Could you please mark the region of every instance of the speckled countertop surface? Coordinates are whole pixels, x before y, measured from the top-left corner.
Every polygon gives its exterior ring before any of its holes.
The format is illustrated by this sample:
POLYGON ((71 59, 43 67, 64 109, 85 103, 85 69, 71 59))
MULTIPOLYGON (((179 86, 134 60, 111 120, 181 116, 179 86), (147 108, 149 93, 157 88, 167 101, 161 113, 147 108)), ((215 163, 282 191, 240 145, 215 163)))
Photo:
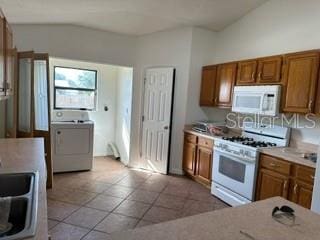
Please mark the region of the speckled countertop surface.
POLYGON ((260 152, 268 155, 283 159, 290 162, 306 166, 313 168, 316 168, 316 163, 315 163, 310 160, 303 158, 302 155, 303 152, 308 152, 307 150, 292 148, 294 147, 288 147, 284 148, 271 148, 261 149, 260 152))
MULTIPOLYGON (((313 162, 302 157, 302 153, 304 153, 317 152, 316 145, 310 144, 296 144, 296 142, 293 146, 282 148, 268 148, 260 149, 260 152, 269 155, 291 162, 314 168, 316 167, 316 163, 313 162)), ((241 132, 237 131, 233 131, 229 130, 230 131, 226 134, 222 136, 217 136, 207 133, 202 133, 192 130, 192 126, 188 125, 186 126, 185 127, 184 132, 193 134, 201 137, 205 137, 213 140, 221 138, 225 136, 230 136, 241 135, 241 132)))
POLYGON ((214 211, 202 214, 149 226, 123 232, 116 233, 110 236, 112 240, 141 240, 143 239, 156 240, 233 240, 312 240, 319 239, 320 233, 320 215, 314 213, 282 198, 278 197, 237 207, 214 211), (270 216, 274 206, 290 205, 295 211, 296 218, 294 226, 284 225, 276 221, 270 216))
POLYGON ((21 138, 17 139, 0 139, 0 156, 2 163, 1 171, 5 172, 7 171, 24 172, 39 171, 39 186, 37 226, 36 230, 36 234, 34 237, 25 239, 26 240, 48 240, 47 213, 46 186, 46 169, 44 151, 44 144, 43 139, 39 138, 32 138, 24 139, 21 138))
POLYGON ((221 139, 223 137, 229 137, 239 135, 240 137, 241 133, 242 132, 237 131, 233 131, 229 130, 228 133, 224 134, 221 136, 215 135, 208 133, 203 133, 196 131, 192 130, 192 126, 190 125, 186 125, 184 129, 184 132, 199 136, 201 137, 205 137, 213 140, 217 139, 221 139))

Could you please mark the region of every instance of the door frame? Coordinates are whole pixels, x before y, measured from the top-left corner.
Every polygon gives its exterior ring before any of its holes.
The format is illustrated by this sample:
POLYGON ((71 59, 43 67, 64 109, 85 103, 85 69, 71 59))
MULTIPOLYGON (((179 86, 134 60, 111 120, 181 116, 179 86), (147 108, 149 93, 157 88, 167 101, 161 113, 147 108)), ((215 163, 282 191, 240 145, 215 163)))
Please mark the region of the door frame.
POLYGON ((165 68, 172 68, 173 70, 172 92, 171 108, 170 110, 169 131, 168 152, 167 156, 168 162, 166 172, 166 176, 169 172, 170 167, 171 147, 172 132, 173 112, 174 102, 175 92, 176 72, 176 68, 173 66, 149 66, 144 69, 143 74, 143 81, 141 95, 141 104, 140 102, 141 110, 139 116, 139 129, 140 127, 139 136, 139 151, 140 159, 143 159, 142 150, 143 126, 144 118, 143 120, 144 114, 144 106, 145 94, 146 74, 148 69, 165 68))

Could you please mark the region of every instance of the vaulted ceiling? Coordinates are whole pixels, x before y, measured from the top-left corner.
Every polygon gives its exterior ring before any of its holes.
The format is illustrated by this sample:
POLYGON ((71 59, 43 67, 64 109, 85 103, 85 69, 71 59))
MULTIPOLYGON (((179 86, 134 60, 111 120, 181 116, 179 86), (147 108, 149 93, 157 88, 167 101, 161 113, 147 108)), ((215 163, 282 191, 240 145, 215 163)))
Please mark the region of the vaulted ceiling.
POLYGON ((0 6, 7 17, 9 22, 20 24, 70 24, 131 35, 142 35, 150 33, 174 28, 182 26, 197 26, 217 31, 219 31, 236 21, 250 11, 256 8, 268 0, 0 0, 0 6))

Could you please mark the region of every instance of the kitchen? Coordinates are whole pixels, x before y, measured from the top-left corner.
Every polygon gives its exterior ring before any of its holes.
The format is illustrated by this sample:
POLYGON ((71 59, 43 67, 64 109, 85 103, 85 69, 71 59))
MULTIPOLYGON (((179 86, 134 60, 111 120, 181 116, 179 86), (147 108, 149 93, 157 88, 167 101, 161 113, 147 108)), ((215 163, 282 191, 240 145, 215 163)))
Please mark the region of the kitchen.
MULTIPOLYGON (((313 239, 317 234, 317 215, 297 205, 317 209, 317 206, 312 207, 312 201, 316 203, 318 195, 313 186, 316 164, 311 161, 318 149, 318 117, 312 115, 318 113, 317 92, 319 56, 318 47, 319 38, 316 29, 318 3, 314 0, 307 4, 299 1, 280 3, 276 1, 268 1, 217 34, 199 28, 189 29, 185 28, 152 34, 138 39, 108 36, 104 36, 96 30, 88 30, 71 26, 43 26, 18 24, 13 27, 18 47, 22 50, 35 48, 36 52, 48 52, 54 56, 70 59, 97 60, 114 64, 134 66, 134 85, 133 102, 131 139, 135 139, 132 143, 131 166, 144 168, 144 161, 139 155, 140 109, 143 73, 143 69, 150 66, 175 66, 176 74, 170 155, 168 166, 169 172, 173 174, 182 174, 184 170, 191 178, 207 186, 213 181, 214 193, 224 201, 229 197, 231 205, 277 196, 281 196, 291 202, 274 198, 238 207, 215 211, 208 215, 204 214, 139 228, 126 232, 112 234, 111 238, 124 239, 146 236, 157 239, 156 233, 161 233, 159 237, 170 239, 166 232, 172 232, 171 239, 175 239, 182 235, 191 239, 201 238, 206 239, 216 234, 217 239, 232 239, 236 238, 253 239, 274 239, 271 229, 275 229, 276 234, 281 234, 282 226, 278 227, 268 217, 274 206, 289 205, 294 209, 298 217, 310 222, 308 230, 309 235, 301 235, 307 239, 313 239), (262 79, 266 80, 262 85, 282 86, 264 88, 260 96, 267 95, 266 101, 259 102, 259 107, 265 109, 275 105, 274 113, 285 112, 285 124, 281 126, 282 118, 276 120, 274 125, 280 126, 278 130, 266 127, 274 118, 263 118, 263 124, 251 125, 242 123, 253 118, 256 109, 247 109, 258 101, 245 101, 245 106, 232 112, 235 93, 241 96, 243 88, 246 94, 250 93, 247 87, 260 86, 262 79), (99 40, 106 39, 113 43, 118 39, 119 48, 113 57, 111 50, 97 51, 93 46, 100 46, 99 41, 89 44, 82 41, 81 48, 76 49, 62 33, 66 31, 75 34, 85 35, 96 34, 99 40), (236 118, 236 128, 229 129, 225 136, 214 136, 204 133, 195 132, 190 125, 201 120, 223 124, 227 118, 229 128, 236 118), (241 172, 227 172, 234 169, 235 163, 223 160, 226 152, 230 155, 239 154, 236 158, 245 158, 248 167, 253 159, 259 159, 249 177, 241 172), (225 219, 221 215, 232 216, 233 212, 236 217, 248 213, 249 224, 258 223, 270 226, 265 233, 257 226, 257 231, 241 222, 241 218, 225 219), (228 184, 235 185, 235 181, 226 181, 219 170, 239 180, 251 183, 243 190, 241 185, 230 191, 228 184), (63 51, 53 43, 61 41, 53 35, 50 43, 45 43, 46 35, 50 32, 56 33, 69 47, 63 51), (240 227, 230 228, 231 235, 224 235, 223 227, 215 219, 223 219, 222 223, 240 227), (294 113, 299 113, 299 122, 308 127, 301 129, 290 121, 294 113), (188 232, 193 224, 197 227, 211 230, 188 232), (309 118, 317 123, 313 129, 309 127, 309 118), (133 49, 138 49, 138 55, 128 54, 133 49), (213 160, 222 158, 220 167, 213 160), (284 17, 282 12, 291 12, 290 16, 284 17), (260 215, 264 219, 256 219, 253 215, 260 215), (278 145, 265 148, 265 144, 278 145), (240 134, 247 139, 239 139, 240 134), (301 27, 301 22, 308 27, 301 27), (302 155, 311 160, 303 159, 302 155), (243 145, 240 140, 246 140, 243 145)), ((294 233, 286 230, 292 236, 298 238, 294 233)), ((243 169, 243 162, 241 162, 238 168, 243 169)), ((211 188, 206 188, 207 193, 211 193, 211 188)), ((3 161, 5 167, 11 165, 3 161)))

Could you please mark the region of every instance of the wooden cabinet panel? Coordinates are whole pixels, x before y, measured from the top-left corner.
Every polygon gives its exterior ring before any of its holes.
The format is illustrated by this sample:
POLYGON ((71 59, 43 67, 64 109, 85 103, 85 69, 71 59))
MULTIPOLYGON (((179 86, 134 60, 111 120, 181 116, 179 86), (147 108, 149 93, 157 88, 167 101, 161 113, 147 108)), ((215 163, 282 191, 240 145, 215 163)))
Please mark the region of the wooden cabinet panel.
POLYGON ((200 95, 200 106, 214 106, 215 104, 215 93, 216 81, 217 67, 215 66, 206 66, 208 67, 203 67, 202 72, 201 90, 200 95))
POLYGON ((218 66, 217 75, 216 96, 216 105, 222 107, 231 107, 232 103, 232 98, 234 83, 235 85, 237 67, 237 63, 226 63, 228 64, 223 64, 218 66))
POLYGON ((292 197, 290 200, 306 208, 310 209, 311 208, 313 189, 313 185, 307 184, 298 180, 296 180, 295 182, 294 180, 293 188, 292 197))
POLYGON ((196 153, 196 145, 192 143, 186 142, 184 143, 183 156, 183 170, 190 175, 195 175, 196 153))
POLYGON ((192 134, 187 133, 186 132, 184 136, 185 142, 193 143, 196 144, 197 142, 197 136, 192 134))
POLYGON ((298 165, 297 164, 295 168, 296 170, 296 177, 297 179, 305 182, 312 185, 314 184, 315 173, 315 169, 303 166, 298 165))
POLYGON ((212 149, 213 147, 213 140, 203 137, 199 137, 198 144, 200 146, 206 147, 212 149))
POLYGON ((282 56, 274 56, 272 57, 268 57, 259 59, 258 62, 257 79, 257 83, 262 84, 280 84, 281 82, 282 61, 282 56))
POLYGON ((256 196, 256 200, 261 200, 277 196, 281 196, 282 197, 287 198, 288 194, 289 181, 289 177, 266 169, 260 169, 259 174, 257 187, 256 196))
POLYGON ((260 158, 260 166, 267 169, 280 173, 285 175, 289 175, 290 173, 290 169, 291 165, 289 162, 283 161, 279 159, 275 158, 271 156, 262 154, 260 158))
POLYGON ((319 60, 319 52, 310 52, 306 53, 293 54, 285 56, 284 63, 284 84, 287 86, 284 92, 283 103, 284 101, 283 111, 287 112, 306 113, 312 112, 313 110, 315 99, 315 92, 318 78, 319 60))
POLYGON ((236 84, 239 85, 251 85, 255 83, 256 81, 256 80, 257 60, 250 60, 248 61, 242 61, 238 63, 237 79, 236 84))
POLYGON ((196 175, 199 179, 201 181, 205 183, 206 184, 210 184, 211 182, 211 171, 212 165, 211 167, 212 157, 212 149, 204 147, 198 146, 197 157, 197 166, 196 175))

